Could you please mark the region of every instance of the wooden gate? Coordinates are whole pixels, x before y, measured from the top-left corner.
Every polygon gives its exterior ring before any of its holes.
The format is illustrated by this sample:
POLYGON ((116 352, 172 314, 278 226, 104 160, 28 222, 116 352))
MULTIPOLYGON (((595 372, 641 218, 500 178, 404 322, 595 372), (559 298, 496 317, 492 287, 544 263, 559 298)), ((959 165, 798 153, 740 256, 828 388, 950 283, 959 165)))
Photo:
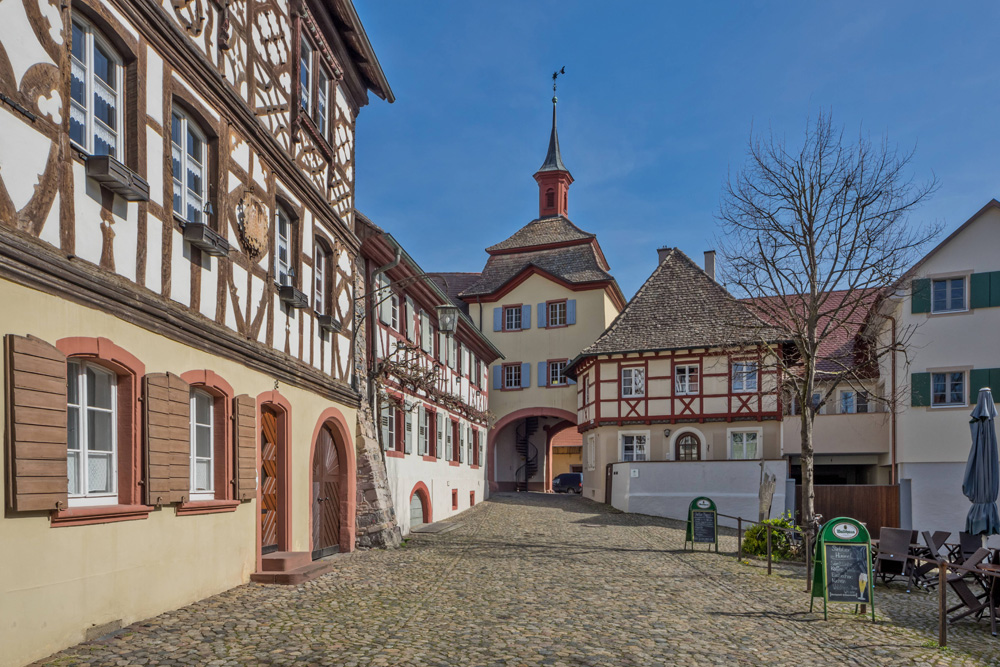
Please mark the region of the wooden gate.
POLYGON ((260 473, 261 495, 261 543, 262 553, 267 554, 278 550, 277 528, 278 512, 278 438, 277 415, 265 407, 261 414, 261 469, 260 473))
POLYGON ((315 448, 312 473, 313 527, 313 559, 321 558, 339 551, 341 520, 341 467, 337 447, 330 429, 324 426, 320 431, 315 448))
MULTIPOLYGON (((899 485, 815 485, 815 511, 822 516, 824 522, 840 516, 853 518, 865 524, 872 537, 878 537, 881 527, 900 527, 899 485)), ((797 522, 801 519, 802 505, 802 485, 796 485, 796 496, 797 522)))

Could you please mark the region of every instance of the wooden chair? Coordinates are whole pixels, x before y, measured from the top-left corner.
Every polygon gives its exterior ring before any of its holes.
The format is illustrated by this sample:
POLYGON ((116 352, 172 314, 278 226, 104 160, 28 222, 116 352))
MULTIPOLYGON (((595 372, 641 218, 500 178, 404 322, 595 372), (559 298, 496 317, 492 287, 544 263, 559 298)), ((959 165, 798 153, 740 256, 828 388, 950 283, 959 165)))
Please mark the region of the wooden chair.
POLYGON ((912 531, 903 529, 882 527, 880 531, 878 552, 875 558, 874 576, 882 578, 883 584, 887 585, 897 577, 905 577, 907 581, 907 593, 911 590, 914 572, 914 562, 910 554, 910 541, 912 531))
MULTIPOLYGON (((949 534, 939 531, 933 535, 927 531, 923 531, 922 536, 925 546, 923 556, 939 561, 948 561, 948 554, 942 548, 949 534)), ((936 573, 939 564, 935 562, 915 562, 913 580, 918 587, 928 590, 935 588, 938 584, 936 573)))
MULTIPOLYGON (((988 588, 977 594, 969 585, 970 580, 980 585, 982 581, 973 574, 962 570, 956 570, 954 574, 949 574, 945 580, 960 600, 959 604, 947 609, 947 614, 960 610, 965 610, 947 620, 952 623, 973 614, 977 614, 977 619, 989 609, 988 588)), ((981 547, 967 558, 961 565, 968 568, 975 568, 990 555, 990 550, 981 547)))
POLYGON ((969 534, 965 532, 959 532, 960 550, 960 555, 961 559, 960 564, 964 564, 965 560, 982 548, 982 536, 969 534))

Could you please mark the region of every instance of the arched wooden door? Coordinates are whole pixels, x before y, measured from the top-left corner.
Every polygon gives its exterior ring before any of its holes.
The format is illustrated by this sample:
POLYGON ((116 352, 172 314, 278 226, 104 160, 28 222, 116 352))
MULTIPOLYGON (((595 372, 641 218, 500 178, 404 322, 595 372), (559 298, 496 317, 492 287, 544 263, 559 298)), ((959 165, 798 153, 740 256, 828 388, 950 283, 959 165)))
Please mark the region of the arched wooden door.
POLYGON ((675 460, 682 461, 701 461, 701 447, 699 438, 692 433, 686 433, 679 436, 676 442, 675 460))
POLYGON ((341 464, 336 444, 330 429, 325 425, 320 431, 315 447, 312 471, 312 497, 313 509, 312 513, 313 559, 321 558, 339 551, 341 524, 341 464))
POLYGON ((278 421, 276 413, 265 407, 261 415, 261 467, 260 474, 261 496, 261 549, 264 555, 278 550, 278 421))

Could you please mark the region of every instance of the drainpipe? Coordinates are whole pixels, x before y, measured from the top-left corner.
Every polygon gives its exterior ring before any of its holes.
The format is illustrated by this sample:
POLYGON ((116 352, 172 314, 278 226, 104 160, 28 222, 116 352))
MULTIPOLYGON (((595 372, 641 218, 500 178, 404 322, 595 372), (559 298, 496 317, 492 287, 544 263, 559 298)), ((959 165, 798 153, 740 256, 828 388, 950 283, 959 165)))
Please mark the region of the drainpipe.
POLYGON ((890 406, 891 411, 890 424, 891 478, 890 482, 894 485, 897 483, 897 464, 896 460, 897 454, 897 386, 896 382, 897 372, 896 366, 897 362, 896 353, 897 322, 894 316, 885 315, 891 322, 891 350, 890 354, 891 362, 891 372, 892 394, 890 406))

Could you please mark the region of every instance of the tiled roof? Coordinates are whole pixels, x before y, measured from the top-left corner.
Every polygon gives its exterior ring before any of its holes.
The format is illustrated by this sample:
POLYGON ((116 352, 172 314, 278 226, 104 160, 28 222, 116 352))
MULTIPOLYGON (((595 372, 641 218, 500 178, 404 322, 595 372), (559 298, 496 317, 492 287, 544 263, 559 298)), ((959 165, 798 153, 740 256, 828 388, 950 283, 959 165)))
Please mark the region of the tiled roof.
MULTIPOLYGON (((858 291, 839 290, 828 292, 821 308, 818 323, 818 330, 823 337, 818 352, 817 370, 822 373, 838 373, 848 369, 859 370, 855 367, 862 361, 858 346, 859 336, 880 293, 878 288, 858 291)), ((793 329, 804 322, 804 317, 793 318, 789 310, 805 312, 805 300, 798 304, 793 297, 765 297, 741 300, 758 316, 776 325, 793 329)))
POLYGON ((566 218, 561 216, 533 220, 505 240, 487 248, 487 252, 491 252, 534 247, 553 244, 594 239, 595 235, 584 231, 580 229, 566 218))
POLYGON ((667 251, 662 261, 611 325, 595 342, 581 352, 581 356, 649 350, 661 350, 751 344, 761 341, 780 341, 784 336, 780 329, 766 324, 753 315, 748 308, 717 283, 680 250, 673 248, 667 251))
POLYGON ((603 268, 593 244, 587 244, 507 254, 491 255, 478 281, 460 293, 462 297, 491 294, 530 267, 535 267, 567 282, 575 284, 599 281, 613 281, 613 277, 603 268))
POLYGON ((468 314, 468 304, 459 298, 459 294, 479 280, 482 274, 477 273, 439 272, 439 273, 427 273, 433 282, 437 284, 453 303, 468 314))

